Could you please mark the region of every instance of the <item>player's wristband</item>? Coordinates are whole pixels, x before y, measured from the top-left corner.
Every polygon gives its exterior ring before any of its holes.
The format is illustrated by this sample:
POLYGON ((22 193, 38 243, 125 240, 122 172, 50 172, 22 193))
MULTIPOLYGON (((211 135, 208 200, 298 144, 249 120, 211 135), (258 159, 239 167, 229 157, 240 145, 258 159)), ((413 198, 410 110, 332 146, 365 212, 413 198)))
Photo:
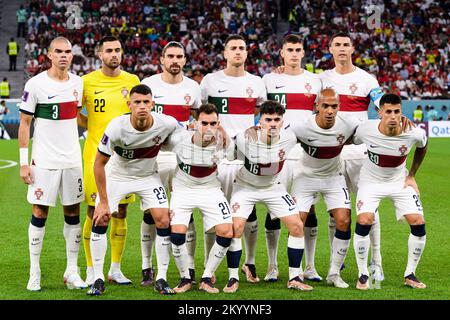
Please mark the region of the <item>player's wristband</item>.
POLYGON ((20 161, 20 165, 28 165, 28 148, 21 148, 19 149, 20 161))

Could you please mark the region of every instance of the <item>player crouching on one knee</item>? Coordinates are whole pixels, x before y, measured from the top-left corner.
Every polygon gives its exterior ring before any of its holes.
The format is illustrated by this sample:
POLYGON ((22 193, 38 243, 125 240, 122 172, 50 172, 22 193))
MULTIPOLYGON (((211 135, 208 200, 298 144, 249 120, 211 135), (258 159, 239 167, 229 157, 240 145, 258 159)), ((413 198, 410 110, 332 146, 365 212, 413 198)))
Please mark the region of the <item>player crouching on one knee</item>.
POLYGON ((265 101, 260 108, 260 130, 254 129, 253 134, 249 135, 248 130, 237 134, 235 140, 238 156, 243 159, 244 166, 239 169, 232 189, 231 204, 233 223, 233 239, 227 254, 227 258, 229 273, 229 281, 223 291, 227 293, 233 293, 237 291, 239 286, 238 268, 242 252, 241 238, 247 219, 251 213, 254 205, 259 202, 266 205, 273 218, 279 218, 286 226, 289 232, 287 253, 289 264, 289 275, 288 288, 309 291, 314 288, 302 282, 300 276, 300 266, 304 248, 303 225, 299 215, 297 206, 283 184, 277 182, 277 177, 283 167, 287 154, 295 146, 297 139, 293 133, 283 128, 283 115, 286 111, 282 105, 274 101, 265 101))
POLYGON ((89 295, 101 295, 104 291, 104 280, 103 267, 107 244, 106 231, 111 215, 118 207, 120 200, 128 194, 134 193, 141 198, 141 208, 145 211, 149 209, 156 225, 157 236, 155 242, 158 272, 155 284, 155 291, 164 294, 175 294, 167 282, 167 271, 171 254, 168 201, 166 193, 157 171, 156 158, 163 141, 180 126, 173 117, 150 112, 154 106, 151 89, 145 85, 136 85, 130 92, 129 106, 132 114, 126 114, 113 119, 109 124, 99 145, 94 167, 94 171, 98 190, 98 201, 94 212, 92 232, 90 243, 94 272, 96 280, 88 292, 89 295), (108 166, 105 171, 105 165, 109 162, 108 166))
POLYGON ((406 220, 410 226, 411 232, 408 241, 408 258, 407 265, 404 275, 404 285, 414 288, 423 289, 427 287, 414 275, 425 246, 426 239, 425 222, 417 184, 415 180, 415 175, 426 154, 427 146, 427 139, 424 131, 417 127, 407 131, 402 131, 402 113, 401 98, 394 94, 385 94, 380 101, 379 120, 370 120, 360 125, 354 134, 354 144, 366 143, 368 154, 361 170, 356 203, 357 209, 357 221, 354 239, 354 247, 359 273, 356 288, 362 290, 369 289, 367 264, 368 250, 370 243, 369 233, 373 222, 374 213, 382 199, 389 198, 393 201, 396 211, 397 220, 406 220), (416 146, 412 164, 409 173, 406 167, 406 161, 408 154, 416 146))
POLYGON ((182 129, 177 130, 167 141, 167 148, 176 153, 178 165, 173 179, 170 208, 171 220, 171 239, 174 259, 180 273, 181 281, 173 290, 178 293, 186 292, 192 288, 192 280, 189 273, 188 254, 186 242, 186 235, 193 210, 198 207, 203 217, 205 231, 215 231, 216 239, 210 251, 201 280, 199 289, 211 293, 219 293, 218 289, 213 286, 212 276, 223 259, 230 245, 233 231, 231 214, 229 204, 221 189, 221 185, 217 177, 218 172, 217 167, 218 162, 226 156, 230 159, 234 159, 234 144, 220 125, 217 109, 214 104, 203 104, 196 112, 195 130, 189 131, 182 129))

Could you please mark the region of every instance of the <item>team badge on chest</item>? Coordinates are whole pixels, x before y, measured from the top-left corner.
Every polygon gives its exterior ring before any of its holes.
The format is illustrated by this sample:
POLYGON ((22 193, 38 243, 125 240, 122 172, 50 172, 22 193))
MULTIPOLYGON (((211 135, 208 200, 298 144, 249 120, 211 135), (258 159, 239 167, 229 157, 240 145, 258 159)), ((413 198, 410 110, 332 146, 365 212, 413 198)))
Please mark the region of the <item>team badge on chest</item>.
POLYGON ((186 105, 190 105, 191 97, 188 93, 184 96, 185 103, 186 105))
POLYGON ((282 149, 280 149, 278 153, 278 154, 280 161, 284 159, 285 155, 285 151, 282 149))
POLYGON ((251 87, 249 87, 246 89, 246 93, 247 93, 249 98, 251 98, 254 91, 253 90, 251 87))
POLYGON ((123 94, 124 99, 126 99, 128 95, 128 89, 125 87, 124 86, 121 90, 122 96, 123 94))
POLYGON ((403 145, 398 149, 403 157, 403 154, 404 156, 408 148, 404 145, 403 145))
POLYGON ((338 141, 340 145, 344 143, 345 136, 343 134, 339 134, 337 137, 337 141, 338 141))
POLYGON ((354 93, 356 92, 358 88, 354 82, 349 88, 352 94, 356 94, 354 93))

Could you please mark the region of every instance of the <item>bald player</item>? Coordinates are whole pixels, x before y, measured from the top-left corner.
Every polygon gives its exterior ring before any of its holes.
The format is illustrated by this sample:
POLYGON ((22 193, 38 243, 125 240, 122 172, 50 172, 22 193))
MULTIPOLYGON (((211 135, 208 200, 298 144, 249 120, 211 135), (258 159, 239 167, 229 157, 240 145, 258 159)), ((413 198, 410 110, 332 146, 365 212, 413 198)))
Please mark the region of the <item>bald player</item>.
POLYGON ((71 42, 63 37, 57 37, 51 41, 48 53, 48 57, 51 62, 50 70, 41 72, 26 82, 20 108, 21 115, 19 131, 20 176, 24 183, 28 185, 27 201, 32 205, 32 215, 28 230, 30 262, 30 276, 27 289, 31 291, 41 291, 41 279, 40 258, 45 232, 45 225, 50 206, 54 207, 59 193, 64 215, 64 225, 63 232, 66 243, 67 266, 64 275, 64 281, 69 289, 79 289, 88 287, 80 277, 77 262, 81 237, 80 217, 80 204, 83 200, 84 194, 82 171, 81 153, 78 135, 77 116, 81 107, 81 99, 83 95, 83 83, 80 77, 68 72, 73 58, 71 42), (30 138, 30 128, 33 117, 35 121, 31 161, 31 165, 28 158, 28 146, 30 138))

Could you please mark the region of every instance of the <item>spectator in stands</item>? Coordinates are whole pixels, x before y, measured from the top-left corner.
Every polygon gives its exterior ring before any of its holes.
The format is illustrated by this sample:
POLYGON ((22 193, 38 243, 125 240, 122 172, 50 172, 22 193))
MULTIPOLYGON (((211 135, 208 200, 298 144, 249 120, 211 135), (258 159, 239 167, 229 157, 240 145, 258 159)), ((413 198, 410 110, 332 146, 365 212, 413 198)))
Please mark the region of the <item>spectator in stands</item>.
POLYGON ((25 29, 27 16, 27 12, 22 4, 21 6, 20 4, 20 9, 16 11, 17 20, 18 24, 17 31, 17 38, 21 38, 19 37, 25 38, 25 29))
POLYGON ((9 58, 9 71, 16 71, 16 65, 17 57, 19 50, 19 46, 12 36, 6 47, 6 53, 8 54, 9 58))
POLYGON ((423 121, 423 113, 422 106, 420 105, 418 105, 414 111, 413 114, 413 120, 415 123, 419 123, 423 121))
POLYGON ((438 113, 434 108, 434 106, 430 106, 430 108, 428 112, 427 113, 427 121, 436 121, 438 118, 438 113))
POLYGON ((2 100, 0 102, 0 139, 5 139, 9 140, 10 138, 6 130, 6 128, 4 124, 3 123, 3 119, 6 114, 9 113, 9 109, 6 106, 6 101, 2 100))
POLYGON ((0 84, 0 98, 10 98, 10 95, 11 87, 6 77, 5 77, 1 83, 0 84))

